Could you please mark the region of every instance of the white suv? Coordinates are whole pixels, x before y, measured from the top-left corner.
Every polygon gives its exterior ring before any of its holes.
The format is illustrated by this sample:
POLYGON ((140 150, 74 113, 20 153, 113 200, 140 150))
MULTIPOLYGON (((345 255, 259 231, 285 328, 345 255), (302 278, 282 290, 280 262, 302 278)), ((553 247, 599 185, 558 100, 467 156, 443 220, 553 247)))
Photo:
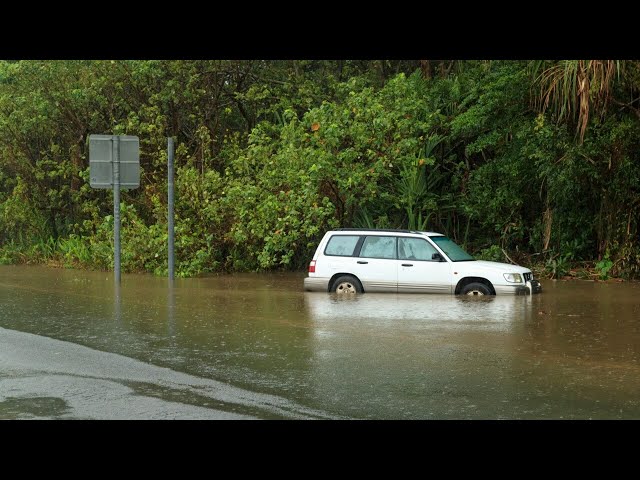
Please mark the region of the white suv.
POLYGON ((327 232, 320 243, 309 266, 309 274, 304 280, 304 290, 343 293, 385 292, 412 293, 438 293, 480 295, 539 293, 542 289, 540 283, 534 279, 531 271, 524 267, 503 263, 476 260, 447 237, 439 233, 402 230, 373 230, 344 228, 327 232))

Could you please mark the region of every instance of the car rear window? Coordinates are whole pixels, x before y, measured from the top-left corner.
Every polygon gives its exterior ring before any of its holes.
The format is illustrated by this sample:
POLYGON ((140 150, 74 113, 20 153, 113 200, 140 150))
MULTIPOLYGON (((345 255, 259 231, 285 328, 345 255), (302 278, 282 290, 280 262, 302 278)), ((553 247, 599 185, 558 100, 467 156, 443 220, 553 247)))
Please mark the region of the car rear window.
POLYGON ((330 238, 324 253, 325 255, 342 256, 353 256, 354 250, 359 239, 359 236, 341 235, 335 235, 330 238))

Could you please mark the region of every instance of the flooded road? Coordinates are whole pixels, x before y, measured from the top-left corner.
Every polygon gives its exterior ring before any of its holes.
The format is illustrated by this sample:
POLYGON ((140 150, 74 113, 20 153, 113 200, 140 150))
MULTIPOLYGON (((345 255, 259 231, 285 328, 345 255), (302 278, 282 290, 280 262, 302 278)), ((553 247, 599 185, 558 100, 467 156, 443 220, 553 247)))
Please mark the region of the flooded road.
POLYGON ((112 273, 0 265, 0 419, 27 418, 272 419, 640 419, 640 285, 636 283, 543 282, 544 293, 536 296, 468 298, 441 295, 369 294, 343 299, 327 294, 302 292, 303 274, 248 274, 177 280, 170 289, 166 278, 124 274, 119 292, 114 289, 112 273))

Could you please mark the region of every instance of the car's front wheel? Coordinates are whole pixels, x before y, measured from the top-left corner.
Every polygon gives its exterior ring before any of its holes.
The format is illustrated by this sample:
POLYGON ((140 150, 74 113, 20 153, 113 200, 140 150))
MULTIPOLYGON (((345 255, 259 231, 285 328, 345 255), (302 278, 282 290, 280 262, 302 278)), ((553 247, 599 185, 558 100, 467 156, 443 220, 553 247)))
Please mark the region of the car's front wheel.
POLYGON ((359 282, 355 277, 348 275, 338 277, 334 282, 330 291, 339 294, 345 294, 349 295, 363 292, 362 288, 359 282))
POLYGON ((487 295, 491 295, 491 291, 488 286, 482 283, 477 282, 473 282, 466 285, 461 289, 460 293, 464 295, 477 296, 487 295))

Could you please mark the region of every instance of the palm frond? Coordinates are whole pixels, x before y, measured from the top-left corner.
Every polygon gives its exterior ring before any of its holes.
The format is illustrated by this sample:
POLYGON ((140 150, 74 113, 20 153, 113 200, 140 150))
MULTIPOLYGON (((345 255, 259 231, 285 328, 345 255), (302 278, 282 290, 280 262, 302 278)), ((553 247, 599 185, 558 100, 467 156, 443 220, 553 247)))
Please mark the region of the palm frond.
POLYGON ((590 118, 593 112, 601 115, 605 112, 611 96, 614 80, 620 77, 621 62, 612 60, 562 60, 543 69, 544 63, 537 62, 532 66, 531 70, 534 75, 534 86, 539 90, 534 99, 534 105, 543 113, 549 109, 556 113, 558 121, 574 121, 576 125, 576 133, 582 144, 590 118))

